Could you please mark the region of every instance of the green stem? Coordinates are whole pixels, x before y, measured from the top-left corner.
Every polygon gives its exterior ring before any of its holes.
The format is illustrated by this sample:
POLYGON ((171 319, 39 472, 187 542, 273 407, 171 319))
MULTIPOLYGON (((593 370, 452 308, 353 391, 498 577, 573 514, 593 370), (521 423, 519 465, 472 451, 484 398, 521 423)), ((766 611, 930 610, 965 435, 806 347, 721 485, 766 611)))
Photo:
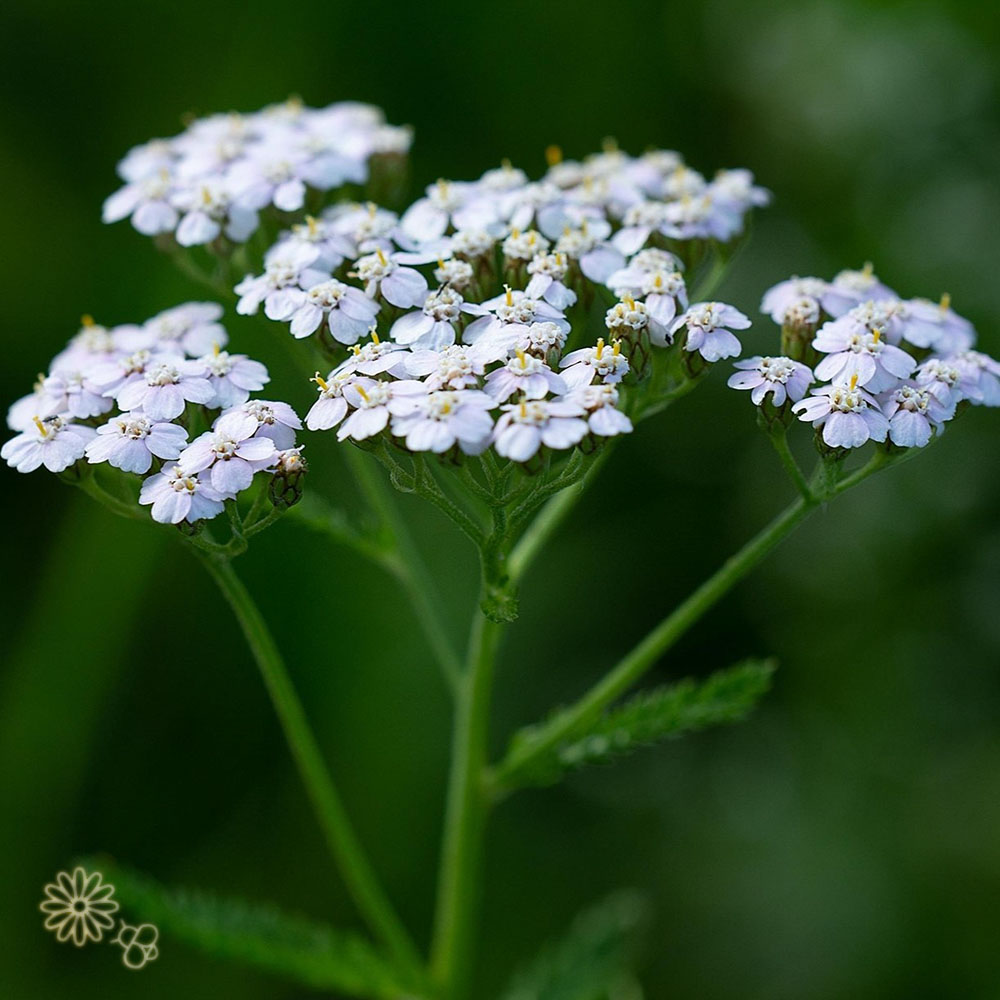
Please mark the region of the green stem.
POLYGON ((502 625, 489 620, 477 609, 469 642, 468 664, 460 687, 454 726, 452 754, 431 958, 431 974, 447 1000, 457 1000, 465 995, 469 982, 477 933, 479 893, 479 873, 485 824, 489 801, 484 780, 487 758, 488 725, 495 658, 502 625))
POLYGON ((384 892, 351 826, 279 651, 253 599, 227 560, 201 555, 202 561, 234 612, 259 668, 300 774, 321 824, 328 847, 360 912, 376 935, 406 971, 413 973, 422 968, 420 955, 384 892))
POLYGON ((781 461, 800 494, 807 500, 811 500, 813 495, 810 486, 790 450, 784 428, 769 435, 773 445, 781 461))

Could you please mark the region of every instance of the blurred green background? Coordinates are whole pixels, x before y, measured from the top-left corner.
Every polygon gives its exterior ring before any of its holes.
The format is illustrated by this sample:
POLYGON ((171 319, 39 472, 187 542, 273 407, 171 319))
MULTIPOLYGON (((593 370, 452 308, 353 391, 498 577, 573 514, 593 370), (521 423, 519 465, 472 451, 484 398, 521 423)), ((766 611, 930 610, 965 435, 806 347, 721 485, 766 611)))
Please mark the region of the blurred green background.
MULTIPOLYGON (((763 289, 791 273, 824 275, 873 259, 879 275, 904 295, 952 295, 955 308, 978 324, 983 350, 1000 353, 996 269, 1000 254, 1000 20, 989 4, 722 0, 702 4, 380 3, 67 3, 8 0, 0 14, 0 179, 4 268, 2 400, 16 399, 89 311, 106 323, 141 320, 172 303, 203 296, 127 225, 101 226, 100 201, 116 186, 112 166, 131 144, 177 131, 184 111, 249 110, 296 92, 314 106, 345 97, 372 101, 416 128, 413 179, 472 178, 505 156, 537 175, 550 142, 578 157, 615 134, 624 148, 677 147, 700 169, 748 165, 776 195, 721 295, 754 315, 763 289)), ((990 998, 1000 995, 1000 488, 997 413, 966 415, 939 448, 818 514, 657 669, 653 680, 705 673, 747 654, 774 653, 782 663, 774 691, 746 725, 691 738, 503 805, 489 833, 480 996, 493 996, 516 962, 560 932, 578 910, 620 885, 646 890, 654 910, 639 954, 649 998, 990 998)), ((169 883, 204 885, 351 926, 356 920, 326 853, 249 655, 220 597, 168 533, 120 523, 43 472, 24 477, 4 471, 3 671, 0 728, 0 983, 9 998, 202 997, 283 1000, 308 995, 266 976, 208 960, 165 940, 160 960, 140 975, 126 974, 109 949, 60 947, 40 929, 41 886, 79 854, 104 851, 169 883)), ((791 495, 744 396, 725 391, 723 373, 626 442, 523 589, 523 615, 505 645, 495 717, 496 742, 586 685, 791 495)), ((374 860, 422 941, 429 923, 449 725, 446 698, 402 596, 379 572, 291 524, 266 534, 238 566, 269 617, 374 860)), ((434 513, 408 503, 459 630, 473 579, 471 554, 434 513)), ((255 324, 233 321, 234 341, 272 364, 274 394, 305 408, 311 389, 255 324)), ((307 443, 317 482, 357 503, 330 435, 307 443)), ((766 319, 744 338, 749 350, 774 349, 766 319)))

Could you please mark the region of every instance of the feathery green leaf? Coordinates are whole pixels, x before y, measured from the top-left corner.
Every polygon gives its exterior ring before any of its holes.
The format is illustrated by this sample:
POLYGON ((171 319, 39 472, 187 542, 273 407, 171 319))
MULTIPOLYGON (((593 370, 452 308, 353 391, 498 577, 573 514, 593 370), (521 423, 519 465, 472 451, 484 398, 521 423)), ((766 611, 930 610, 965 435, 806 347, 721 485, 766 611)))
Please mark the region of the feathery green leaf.
POLYGON ((115 896, 125 914, 157 926, 162 935, 177 939, 209 955, 260 968, 293 982, 323 990, 335 990, 352 996, 382 1000, 398 1000, 416 991, 366 940, 321 923, 281 912, 275 906, 221 898, 206 891, 165 887, 152 879, 102 857, 82 861, 87 870, 98 870, 115 888, 115 896))
POLYGON ((629 947, 635 931, 645 915, 646 905, 636 892, 624 891, 617 893, 578 916, 565 936, 558 942, 548 945, 530 965, 519 970, 503 995, 502 1000, 603 1000, 622 995, 622 989, 629 981, 629 947))
POLYGON ((499 785, 506 788, 552 784, 568 772, 587 765, 608 763, 637 749, 714 725, 736 722, 744 718, 769 688, 775 667, 774 660, 749 660, 713 674, 702 682, 689 679, 641 693, 607 712, 584 732, 577 732, 545 754, 535 757, 523 766, 517 762, 559 716, 558 712, 543 723, 523 729, 514 735, 508 755, 498 767, 496 778, 499 785))

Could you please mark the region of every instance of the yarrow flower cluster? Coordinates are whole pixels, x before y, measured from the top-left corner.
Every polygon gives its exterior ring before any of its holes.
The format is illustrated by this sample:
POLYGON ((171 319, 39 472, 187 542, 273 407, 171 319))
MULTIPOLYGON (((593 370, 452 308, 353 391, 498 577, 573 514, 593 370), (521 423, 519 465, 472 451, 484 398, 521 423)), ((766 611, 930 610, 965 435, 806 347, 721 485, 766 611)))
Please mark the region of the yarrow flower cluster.
POLYGON ((105 223, 130 218, 135 229, 146 235, 172 234, 178 244, 187 247, 209 243, 222 236, 236 243, 244 242, 258 229, 260 212, 270 207, 290 214, 304 209, 310 191, 325 192, 347 183, 362 184, 367 180, 373 156, 407 154, 411 141, 410 129, 386 125, 380 109, 350 101, 312 110, 294 99, 252 114, 221 114, 195 120, 181 134, 169 139, 156 139, 130 150, 117 169, 125 185, 104 201, 103 216, 105 223))
MULTIPOLYGON (((271 245, 246 273, 233 275, 238 313, 280 323, 324 358, 305 426, 363 445, 446 456, 454 463, 489 450, 534 472, 544 458, 579 448, 583 453, 633 429, 634 419, 662 407, 656 398, 686 391, 713 363, 740 355, 750 319, 736 307, 687 290, 745 229, 746 215, 770 199, 747 170, 724 170, 709 180, 669 150, 630 156, 610 142, 596 155, 572 162, 552 147, 547 172, 536 181, 507 161, 472 181, 437 180, 401 214, 370 201, 324 203, 323 194, 343 184, 364 182, 376 158, 406 154, 410 131, 387 126, 378 109, 348 102, 315 111, 293 101, 249 115, 214 116, 193 122, 181 136, 136 147, 118 166, 126 185, 104 206, 107 220, 130 215, 140 232, 173 234, 182 247, 219 239, 244 240, 261 224, 269 226, 271 245)), ((81 460, 145 477, 138 497, 157 521, 192 522, 215 516, 264 472, 297 479, 304 467, 294 436, 300 424, 291 406, 249 398, 270 380, 263 364, 229 350, 218 305, 189 302, 139 325, 106 329, 89 320, 7 417, 17 436, 3 446, 3 456, 15 469, 65 471, 81 460)), ((975 350, 972 326, 943 301, 902 300, 867 267, 832 279, 790 277, 765 293, 761 309, 782 327, 782 351, 737 361, 728 385, 748 391, 771 427, 798 418, 814 425, 826 449, 856 448, 871 440, 901 447, 924 447, 964 403, 1000 405, 1000 364, 975 350)), ((253 256, 216 245, 228 266, 253 256)))
POLYGON ((831 281, 811 277, 786 279, 765 293, 760 309, 782 326, 783 340, 799 357, 755 357, 735 363, 738 370, 729 380, 730 387, 750 390, 753 404, 785 408, 817 429, 828 448, 857 448, 872 440, 905 448, 926 446, 955 415, 960 404, 1000 406, 1000 362, 973 350, 976 335, 971 323, 953 312, 947 294, 937 303, 922 299, 904 300, 876 277, 870 264, 860 271, 843 271, 831 281))
POLYGON ((163 523, 193 522, 218 515, 227 502, 249 487, 256 473, 273 470, 289 451, 296 451, 295 434, 302 423, 288 404, 249 398, 271 380, 264 364, 224 349, 229 337, 219 322, 223 309, 214 303, 189 303, 161 313, 141 325, 99 326, 90 317, 39 378, 33 392, 14 403, 8 411, 8 425, 18 434, 3 445, 0 455, 16 470, 27 473, 41 466, 59 474, 80 461, 144 477, 138 502, 151 505, 152 518, 163 523), (191 434, 203 425, 207 429, 190 441, 191 434))

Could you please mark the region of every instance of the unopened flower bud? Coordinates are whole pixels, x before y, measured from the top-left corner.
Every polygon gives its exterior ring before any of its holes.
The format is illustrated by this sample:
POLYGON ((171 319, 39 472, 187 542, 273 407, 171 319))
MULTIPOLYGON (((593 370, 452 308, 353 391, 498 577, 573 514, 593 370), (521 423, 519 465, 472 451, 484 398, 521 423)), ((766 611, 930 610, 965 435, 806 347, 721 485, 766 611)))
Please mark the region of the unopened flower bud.
POLYGON ((302 457, 300 448, 293 448, 278 452, 273 474, 268 486, 269 499, 274 507, 287 509, 298 503, 302 495, 303 479, 308 469, 306 462, 302 457))

